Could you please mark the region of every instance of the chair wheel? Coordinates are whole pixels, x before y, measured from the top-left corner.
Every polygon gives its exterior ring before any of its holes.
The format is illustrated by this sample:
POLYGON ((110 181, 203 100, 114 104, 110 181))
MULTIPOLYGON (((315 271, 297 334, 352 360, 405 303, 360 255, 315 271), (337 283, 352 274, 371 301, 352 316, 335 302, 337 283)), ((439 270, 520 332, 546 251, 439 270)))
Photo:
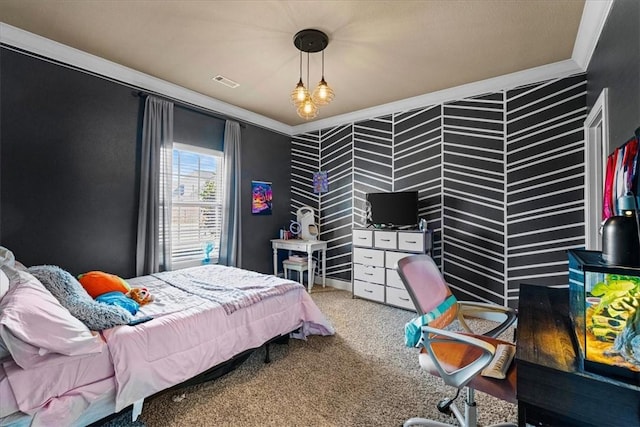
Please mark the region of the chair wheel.
POLYGON ((451 411, 450 407, 454 400, 450 399, 444 399, 437 403, 437 409, 442 413, 449 415, 451 415, 451 411))

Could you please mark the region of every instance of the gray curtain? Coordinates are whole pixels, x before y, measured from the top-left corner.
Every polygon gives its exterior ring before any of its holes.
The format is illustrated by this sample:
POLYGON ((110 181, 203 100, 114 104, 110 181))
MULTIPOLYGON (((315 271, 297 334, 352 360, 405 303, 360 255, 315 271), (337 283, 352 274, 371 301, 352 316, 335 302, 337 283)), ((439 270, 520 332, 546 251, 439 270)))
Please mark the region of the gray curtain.
POLYGON ((136 263, 136 276, 144 275, 170 269, 170 261, 171 247, 169 238, 171 219, 171 185, 164 185, 164 179, 171 180, 171 158, 173 138, 173 103, 149 96, 145 102, 142 133, 140 191, 138 218, 136 263))
POLYGON ((241 247, 240 238, 241 234, 240 207, 240 185, 241 181, 240 158, 240 150, 241 132, 239 123, 227 120, 225 124, 224 141, 224 156, 225 192, 223 205, 222 229, 220 246, 219 263, 223 265, 241 267, 241 247))

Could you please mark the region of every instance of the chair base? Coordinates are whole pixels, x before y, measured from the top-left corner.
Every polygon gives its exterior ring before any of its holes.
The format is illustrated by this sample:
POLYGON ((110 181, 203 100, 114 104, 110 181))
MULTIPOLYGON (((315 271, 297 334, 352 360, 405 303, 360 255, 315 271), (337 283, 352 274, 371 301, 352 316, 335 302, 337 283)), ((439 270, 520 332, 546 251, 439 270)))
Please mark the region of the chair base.
MULTIPOLYGON (((451 427, 451 424, 449 424, 422 418, 412 418, 404 422, 403 427, 421 426, 428 427, 451 427)), ((518 427, 517 424, 511 423, 501 423, 497 424, 494 424, 486 427, 518 427)))
MULTIPOLYGON (((467 386, 467 395, 464 404, 464 415, 457 407, 453 401, 458 397, 458 393, 453 399, 446 401, 447 403, 442 405, 445 401, 443 401, 437 406, 440 411, 454 416, 461 427, 477 427, 477 407, 475 401, 475 390, 467 386)), ((450 427, 450 424, 440 422, 423 418, 412 418, 404 422, 403 427, 419 426, 432 427, 450 427)), ((517 424, 509 423, 500 423, 486 427, 518 427, 517 424)))
POLYGON ((430 427, 451 427, 451 425, 449 424, 439 422, 422 418, 412 418, 404 422, 403 427, 421 426, 430 427))

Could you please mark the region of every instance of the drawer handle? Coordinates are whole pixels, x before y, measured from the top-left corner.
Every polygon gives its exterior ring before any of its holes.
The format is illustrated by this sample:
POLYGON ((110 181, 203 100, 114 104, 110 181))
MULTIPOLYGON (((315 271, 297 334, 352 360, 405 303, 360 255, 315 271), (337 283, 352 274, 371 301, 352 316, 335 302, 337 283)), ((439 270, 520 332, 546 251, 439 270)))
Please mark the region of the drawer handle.
POLYGON ((366 237, 358 237, 358 239, 363 240, 368 240, 368 238, 366 237))
POLYGON ((373 293, 373 291, 372 290, 364 289, 365 292, 369 293, 373 293))
POLYGON ((373 273, 364 272, 364 274, 369 276, 373 276, 373 273))
POLYGON ((418 243, 416 242, 418 241, 405 241, 405 243, 414 244, 418 243))
POLYGON ((388 239, 382 239, 382 237, 380 240, 385 242, 389 242, 392 240, 388 239))
POLYGON ((371 256, 363 256, 363 258, 368 259, 373 259, 373 257, 371 256))
POLYGON ((399 297, 400 300, 405 301, 410 301, 409 298, 407 298, 399 297))

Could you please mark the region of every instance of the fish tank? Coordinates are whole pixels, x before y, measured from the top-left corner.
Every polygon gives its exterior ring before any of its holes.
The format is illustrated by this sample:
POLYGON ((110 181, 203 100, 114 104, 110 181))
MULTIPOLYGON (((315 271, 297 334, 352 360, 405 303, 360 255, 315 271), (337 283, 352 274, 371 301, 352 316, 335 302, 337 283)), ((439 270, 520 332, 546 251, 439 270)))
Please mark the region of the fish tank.
POLYGON ((640 384, 640 268, 609 265, 602 260, 602 253, 598 251, 580 250, 568 250, 569 261, 570 315, 578 345, 578 358, 580 370, 604 375, 633 384, 640 384))

